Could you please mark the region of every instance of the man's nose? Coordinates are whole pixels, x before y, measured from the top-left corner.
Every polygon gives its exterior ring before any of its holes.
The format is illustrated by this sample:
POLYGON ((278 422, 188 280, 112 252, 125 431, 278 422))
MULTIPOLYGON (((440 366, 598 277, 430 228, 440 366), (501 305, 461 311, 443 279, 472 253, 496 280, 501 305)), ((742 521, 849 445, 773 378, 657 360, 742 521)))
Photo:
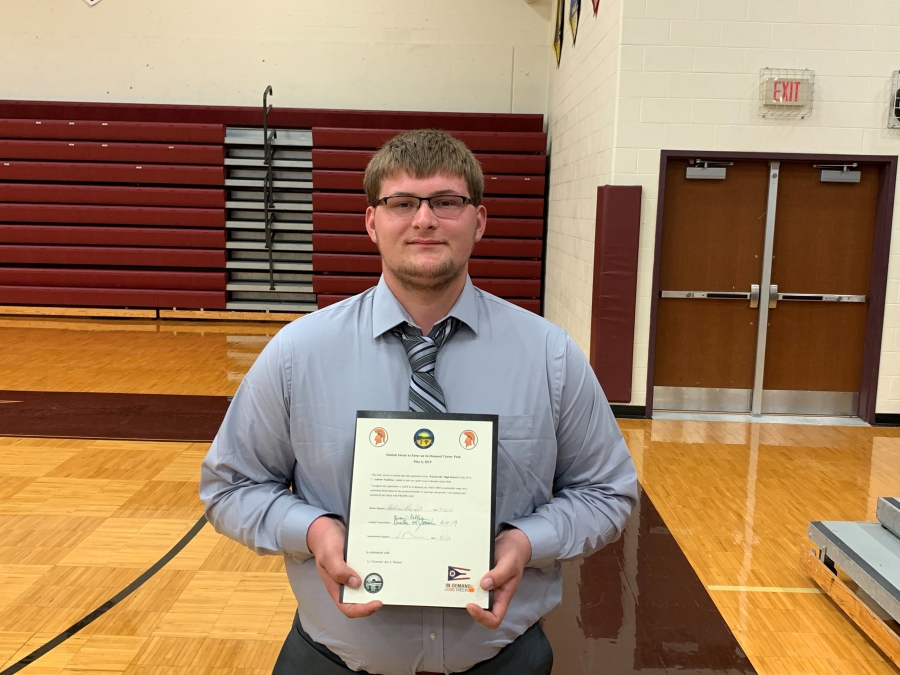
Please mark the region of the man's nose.
POLYGON ((438 220, 432 209, 430 202, 422 200, 413 218, 413 226, 422 228, 423 227, 429 227, 433 228, 437 226, 438 220))

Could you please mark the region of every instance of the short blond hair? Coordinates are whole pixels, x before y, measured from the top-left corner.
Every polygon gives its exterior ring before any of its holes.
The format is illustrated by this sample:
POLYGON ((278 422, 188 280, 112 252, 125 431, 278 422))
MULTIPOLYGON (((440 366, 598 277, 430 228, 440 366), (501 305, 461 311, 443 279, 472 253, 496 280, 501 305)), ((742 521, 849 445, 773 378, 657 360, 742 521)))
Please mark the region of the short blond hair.
POLYGON ((466 182, 471 200, 476 206, 481 203, 484 191, 484 179, 481 167, 471 150, 462 142, 443 131, 434 129, 420 129, 402 133, 390 139, 377 151, 368 164, 364 176, 364 186, 369 206, 376 206, 384 180, 404 171, 414 178, 427 178, 439 174, 462 177, 466 182))

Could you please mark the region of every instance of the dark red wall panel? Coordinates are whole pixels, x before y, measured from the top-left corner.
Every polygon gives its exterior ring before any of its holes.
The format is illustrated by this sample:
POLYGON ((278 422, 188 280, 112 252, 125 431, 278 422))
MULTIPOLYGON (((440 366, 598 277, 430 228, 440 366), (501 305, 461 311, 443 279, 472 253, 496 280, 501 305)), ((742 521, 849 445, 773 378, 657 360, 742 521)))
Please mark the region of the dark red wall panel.
POLYGON ((595 235, 594 268, 592 302, 590 362, 607 397, 611 402, 630 403, 632 390, 634 333, 641 204, 641 186, 600 186, 598 190, 595 235))
POLYGON ((226 297, 225 292, 214 292, 175 290, 149 290, 42 287, 0 286, 0 304, 96 307, 165 308, 194 309, 225 309, 226 297))
POLYGON ((224 186, 224 167, 175 165, 135 164, 66 163, 60 162, 29 162, 12 160, 0 162, 0 181, 35 181, 155 184, 224 186))
MULTIPOLYGON (((492 154, 476 153, 476 157, 485 173, 498 174, 544 175, 546 167, 546 157, 542 155, 508 154, 492 154)), ((374 150, 320 149, 314 148, 312 152, 313 169, 332 170, 364 170, 374 153, 374 150)))
MULTIPOLYGON (((511 131, 490 131, 486 132, 458 131, 454 125, 446 129, 452 135, 462 141, 474 152, 497 152, 544 153, 547 145, 547 135, 542 132, 523 133, 511 131)), ((314 147, 321 148, 375 149, 380 147, 388 140, 403 131, 399 129, 327 128, 312 128, 314 147)))
POLYGON ((212 208, 225 209, 225 189, 127 187, 113 186, 39 184, 27 183, 0 183, 0 202, 115 205, 186 207, 212 208))
POLYGON ((197 124, 112 121, 98 121, 97 117, 86 119, 49 119, 54 111, 61 112, 74 104, 44 104, 44 114, 24 115, 9 115, 14 108, 26 109, 30 106, 0 101, 0 116, 8 118, 0 120, 0 138, 15 139, 55 139, 59 140, 136 141, 215 144, 220 145, 224 143, 225 129, 222 124, 197 124), (26 117, 30 119, 9 119, 13 117, 26 117))
POLYGON ((13 267, 15 268, 0 268, 0 286, 33 286, 56 287, 111 288, 224 291, 226 287, 226 272, 204 272, 169 270, 99 269, 13 267))
MULTIPOLYGON (((36 120, 64 120, 61 125, 73 120, 105 120, 109 123, 136 122, 147 127, 147 122, 162 123, 180 126, 201 124, 206 127, 212 124, 238 126, 260 126, 261 109, 257 106, 244 107, 154 104, 51 102, 34 101, 0 101, 0 118, 24 120, 31 124, 36 120)), ((523 132, 542 132, 543 116, 539 114, 459 113, 348 110, 276 108, 269 115, 269 124, 273 127, 307 128, 320 127, 395 129, 433 128, 490 131, 523 132)), ((217 142, 197 140, 192 142, 217 142)))
POLYGON ((76 245, 149 247, 223 249, 226 243, 225 230, 200 230, 190 229, 107 227, 46 225, 0 224, 0 243, 76 245))
POLYGON ((23 223, 67 223, 188 227, 214 229, 225 227, 225 212, 221 209, 201 209, 146 207, 27 204, 14 204, 0 203, 0 222, 23 223))
POLYGON ((79 141, 75 142, 38 140, 0 140, 0 160, 87 161, 106 163, 113 162, 211 165, 222 166, 224 162, 224 147, 220 145, 198 145, 159 143, 106 143, 79 141))
POLYGON ((225 269, 225 252, 214 250, 146 248, 15 245, 0 245, 0 263, 7 263, 41 265, 71 265, 143 267, 188 267, 225 269))

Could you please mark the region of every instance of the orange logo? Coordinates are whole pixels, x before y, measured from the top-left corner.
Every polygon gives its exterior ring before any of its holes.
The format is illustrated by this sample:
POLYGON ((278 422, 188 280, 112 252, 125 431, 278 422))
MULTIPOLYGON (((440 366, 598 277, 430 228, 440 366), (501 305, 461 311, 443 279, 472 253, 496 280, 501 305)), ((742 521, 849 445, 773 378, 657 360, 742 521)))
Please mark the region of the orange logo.
POLYGON ((459 443, 463 449, 471 449, 477 446, 478 438, 474 431, 466 430, 461 433, 459 439, 459 443))
POLYGON ((370 433, 369 439, 373 446, 378 447, 382 447, 387 443, 388 437, 386 430, 380 427, 373 429, 370 433))

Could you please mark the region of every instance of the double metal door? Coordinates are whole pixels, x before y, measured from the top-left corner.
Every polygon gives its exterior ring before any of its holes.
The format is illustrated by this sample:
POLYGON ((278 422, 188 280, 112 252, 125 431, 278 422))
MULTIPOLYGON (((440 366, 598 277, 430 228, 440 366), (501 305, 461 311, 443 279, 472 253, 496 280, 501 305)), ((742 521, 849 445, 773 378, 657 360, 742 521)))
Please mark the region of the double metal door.
POLYGON ((856 415, 861 381, 868 292, 878 186, 878 167, 822 167, 811 164, 752 161, 713 164, 671 159, 667 168, 654 375, 654 409, 733 412, 856 415))

